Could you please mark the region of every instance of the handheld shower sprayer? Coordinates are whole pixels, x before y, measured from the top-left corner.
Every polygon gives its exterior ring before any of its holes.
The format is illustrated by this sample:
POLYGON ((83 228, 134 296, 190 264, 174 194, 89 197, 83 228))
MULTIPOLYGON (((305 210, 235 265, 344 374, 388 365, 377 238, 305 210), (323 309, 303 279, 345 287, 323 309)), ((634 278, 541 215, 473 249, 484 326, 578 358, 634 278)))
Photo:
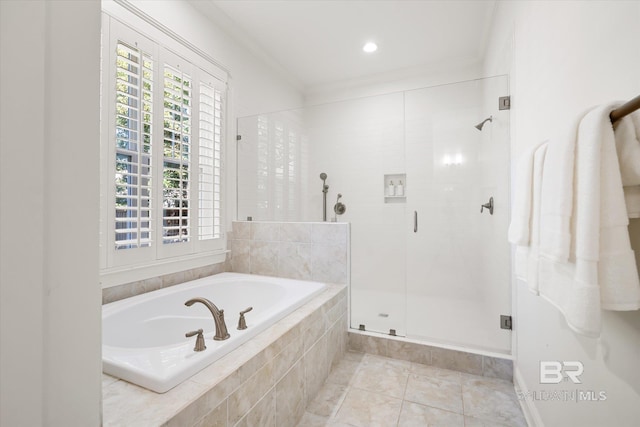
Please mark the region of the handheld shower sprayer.
POLYGON ((327 221, 326 208, 326 202, 327 194, 329 187, 326 183, 327 176, 328 175, 324 172, 320 174, 320 179, 323 180, 323 185, 322 189, 323 197, 323 221, 327 221))

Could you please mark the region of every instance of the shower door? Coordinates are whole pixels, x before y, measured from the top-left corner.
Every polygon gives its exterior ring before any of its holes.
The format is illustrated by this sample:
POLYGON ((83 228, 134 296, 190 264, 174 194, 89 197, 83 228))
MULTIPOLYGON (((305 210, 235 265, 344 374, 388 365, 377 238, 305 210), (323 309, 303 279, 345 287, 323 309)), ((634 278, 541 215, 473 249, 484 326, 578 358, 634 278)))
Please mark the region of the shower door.
POLYGON ((407 188, 406 288, 406 335, 410 338, 480 350, 509 353, 511 344, 510 332, 500 328, 500 315, 510 314, 510 250, 507 240, 509 213, 509 111, 498 111, 498 98, 508 94, 507 76, 490 78, 405 92, 405 137, 407 188), (480 207, 492 197, 494 202, 493 214, 480 207), (473 126, 492 116, 480 131, 473 126))

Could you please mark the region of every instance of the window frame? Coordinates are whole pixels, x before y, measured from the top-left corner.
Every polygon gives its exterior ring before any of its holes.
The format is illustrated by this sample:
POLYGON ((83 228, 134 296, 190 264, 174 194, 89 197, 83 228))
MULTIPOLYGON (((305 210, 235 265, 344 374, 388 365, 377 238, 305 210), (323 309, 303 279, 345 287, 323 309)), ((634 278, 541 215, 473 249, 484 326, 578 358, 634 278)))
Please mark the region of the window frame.
POLYGON ((228 93, 227 74, 211 62, 186 46, 181 45, 160 31, 144 25, 145 34, 103 11, 101 94, 101 174, 100 238, 101 252, 100 275, 103 288, 225 261, 226 245, 224 207, 225 203, 224 184, 224 157, 228 124, 228 93), (114 176, 116 161, 115 126, 116 104, 115 74, 116 70, 116 47, 119 41, 130 46, 135 46, 153 58, 153 100, 152 143, 151 246, 128 249, 115 249, 115 193, 114 176), (191 98, 191 140, 189 180, 189 242, 163 244, 162 237, 163 198, 164 96, 164 64, 179 68, 191 77, 193 84, 191 98), (199 239, 199 184, 200 86, 203 82, 221 93, 222 100, 219 149, 220 154, 219 185, 219 235, 205 240, 199 239))

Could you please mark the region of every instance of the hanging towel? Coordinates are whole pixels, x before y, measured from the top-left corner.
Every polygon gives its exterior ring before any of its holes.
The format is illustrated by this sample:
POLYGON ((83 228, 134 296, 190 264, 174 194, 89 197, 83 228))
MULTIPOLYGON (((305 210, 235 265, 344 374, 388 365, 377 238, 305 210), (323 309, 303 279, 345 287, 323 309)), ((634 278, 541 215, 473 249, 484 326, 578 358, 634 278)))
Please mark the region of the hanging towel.
POLYGON ((509 230, 509 241, 517 245, 514 264, 516 277, 526 282, 530 291, 538 296, 538 282, 537 275, 538 269, 540 200, 542 188, 542 180, 545 158, 547 150, 547 143, 545 142, 526 151, 519 162, 516 172, 516 181, 514 205, 512 213, 512 220, 509 230))
POLYGON ((617 123, 615 131, 615 137, 617 154, 619 159, 627 213, 629 218, 640 218, 640 113, 637 112, 624 117, 617 123))
POLYGON ((586 110, 580 114, 557 136, 552 139, 548 149, 548 154, 544 170, 544 176, 542 194, 542 202, 540 218, 540 251, 548 258, 559 261, 568 261, 570 252, 571 233, 570 224, 573 207, 574 171, 575 150, 578 133, 579 123, 589 110, 586 110))
POLYGON ((542 145, 546 145, 546 141, 526 150, 518 162, 516 168, 514 201, 511 216, 511 221, 508 232, 508 240, 512 243, 521 246, 528 246, 531 238, 532 202, 534 191, 534 157, 536 152, 542 145))
MULTIPOLYGON (((635 310, 640 308, 640 283, 627 229, 628 221, 613 129, 608 115, 619 103, 599 107, 589 112, 580 122, 577 142, 575 146, 575 164, 570 231, 570 251, 567 263, 541 252, 539 263, 538 279, 540 294, 557 307, 564 315, 570 327, 577 332, 589 336, 598 337, 600 332, 601 309, 616 310, 635 310)), ((554 200, 543 195, 541 212, 561 211, 556 207, 544 205, 554 200)), ((549 148, 545 168, 551 161, 552 152, 549 148)), ((545 172, 543 179, 543 193, 549 187, 544 184, 548 176, 545 172)))

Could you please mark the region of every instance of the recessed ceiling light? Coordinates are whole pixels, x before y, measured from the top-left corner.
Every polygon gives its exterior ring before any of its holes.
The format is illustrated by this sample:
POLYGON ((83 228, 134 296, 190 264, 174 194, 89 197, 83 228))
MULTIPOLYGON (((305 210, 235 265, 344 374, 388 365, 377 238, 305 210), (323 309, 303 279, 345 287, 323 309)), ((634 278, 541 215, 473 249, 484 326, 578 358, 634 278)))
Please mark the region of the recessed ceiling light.
POLYGON ((376 51, 378 47, 376 43, 372 42, 367 42, 363 47, 363 51, 367 53, 371 53, 376 51))

